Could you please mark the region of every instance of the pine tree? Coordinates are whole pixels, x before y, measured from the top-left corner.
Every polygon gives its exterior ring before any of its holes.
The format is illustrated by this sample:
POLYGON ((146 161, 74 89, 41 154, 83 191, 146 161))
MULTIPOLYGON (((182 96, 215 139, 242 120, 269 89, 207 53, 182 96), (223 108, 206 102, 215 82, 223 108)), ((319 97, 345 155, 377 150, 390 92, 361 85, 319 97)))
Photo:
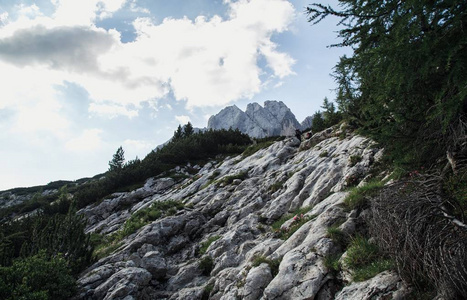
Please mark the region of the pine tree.
POLYGON ((184 126, 184 130, 183 134, 185 138, 186 137, 190 136, 194 133, 194 129, 191 123, 189 122, 184 126))
POLYGON ((122 147, 120 146, 117 150, 115 154, 114 153, 113 158, 110 162, 109 160, 109 171, 112 172, 119 171, 123 169, 124 164, 125 160, 124 155, 124 151, 122 147))
POLYGON ((338 84, 338 95, 336 101, 346 118, 370 134, 378 141, 384 143, 401 154, 412 154, 412 160, 433 158, 445 153, 447 145, 447 130, 466 117, 467 109, 467 35, 465 31, 467 24, 467 2, 458 0, 411 0, 401 1, 397 0, 377 1, 341 0, 339 10, 320 4, 313 4, 307 8, 310 22, 317 23, 327 16, 332 15, 340 18, 340 24, 345 27, 338 33, 343 40, 338 46, 350 46, 355 51, 351 57, 343 56, 335 69, 334 76, 338 84))
POLYGON ((173 138, 175 140, 179 139, 183 137, 183 131, 181 125, 179 125, 177 129, 174 133, 173 138))

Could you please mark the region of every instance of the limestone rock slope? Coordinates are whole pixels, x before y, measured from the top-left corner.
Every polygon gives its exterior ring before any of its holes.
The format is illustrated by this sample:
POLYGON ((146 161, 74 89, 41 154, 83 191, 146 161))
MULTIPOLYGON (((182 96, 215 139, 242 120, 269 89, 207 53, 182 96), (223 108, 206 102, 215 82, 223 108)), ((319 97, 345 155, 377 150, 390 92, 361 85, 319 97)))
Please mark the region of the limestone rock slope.
POLYGON ((264 107, 256 103, 252 103, 248 104, 245 113, 235 105, 227 107, 220 111, 217 115, 211 116, 208 122, 208 129, 227 129, 231 128, 236 129, 253 137, 260 138, 271 136, 287 135, 290 136, 294 134, 295 129, 303 129, 308 127, 309 119, 304 120, 303 125, 299 123, 289 108, 281 101, 265 101, 264 107))
MULTIPOLYGON (((199 172, 180 182, 170 178, 152 178, 141 188, 129 193, 119 193, 97 205, 87 207, 80 212, 88 218, 87 231, 108 234, 119 230, 130 216, 154 203, 172 200, 181 201, 186 205, 174 215, 153 221, 125 238, 115 251, 97 262, 80 276, 78 299, 265 299, 390 299, 401 294, 403 289, 396 274, 385 272, 365 282, 351 283, 325 266, 325 258, 340 251, 339 246, 327 236, 327 228, 338 223, 345 233, 352 234, 359 226, 361 211, 346 212, 342 206, 348 184, 364 184, 367 174, 382 152, 368 138, 329 130, 301 144, 295 137, 278 142, 247 157, 238 156, 210 162, 201 167, 191 166, 199 172), (272 229, 271 224, 282 217, 285 221, 280 229, 272 229), (350 156, 362 157, 357 163, 351 161, 350 156)), ((184 166, 174 171, 184 173, 184 166)))

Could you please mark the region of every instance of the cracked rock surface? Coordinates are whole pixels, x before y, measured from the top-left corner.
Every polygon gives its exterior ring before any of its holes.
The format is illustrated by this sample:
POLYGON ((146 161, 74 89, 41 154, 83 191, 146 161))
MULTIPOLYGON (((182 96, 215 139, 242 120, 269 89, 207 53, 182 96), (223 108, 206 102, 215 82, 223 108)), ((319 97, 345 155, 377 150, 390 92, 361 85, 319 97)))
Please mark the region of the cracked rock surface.
MULTIPOLYGON (((116 250, 87 269, 80 277, 78 299, 269 299, 389 299, 402 290, 400 278, 388 271, 362 283, 350 283, 343 288, 341 280, 324 265, 325 257, 340 252, 339 247, 327 235, 327 228, 338 223, 347 234, 353 234, 358 226, 359 211, 345 212, 342 206, 349 182, 356 186, 364 179, 382 152, 369 139, 356 135, 325 132, 299 144, 293 138, 278 142, 247 157, 238 156, 210 162, 198 169, 198 173, 182 181, 166 178, 150 178, 142 188, 128 193, 119 193, 97 205, 87 207, 80 211, 88 220, 87 231, 104 234, 116 232, 133 213, 150 206, 153 202, 173 200, 184 202, 185 207, 174 215, 153 221, 125 238, 116 250), (226 185, 222 179, 245 172, 247 178, 226 185), (281 229, 274 230, 271 225, 283 217, 285 221, 281 229), (199 250, 210 238, 212 242, 203 252, 199 250), (357 162, 351 160, 352 156, 362 158, 357 162), (295 215, 296 209, 303 209, 299 215, 295 215)), ((177 170, 183 172, 183 166, 177 170)))

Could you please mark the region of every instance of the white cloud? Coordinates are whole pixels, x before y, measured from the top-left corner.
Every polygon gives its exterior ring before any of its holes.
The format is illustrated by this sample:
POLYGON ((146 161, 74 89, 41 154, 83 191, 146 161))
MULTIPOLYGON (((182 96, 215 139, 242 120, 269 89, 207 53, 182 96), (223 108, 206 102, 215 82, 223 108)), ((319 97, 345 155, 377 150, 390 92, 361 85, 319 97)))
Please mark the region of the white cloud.
POLYGON ((144 158, 149 152, 153 150, 156 146, 153 141, 128 139, 124 141, 123 146, 122 146, 125 152, 125 157, 127 160, 131 160, 135 158, 136 157, 140 158, 144 158))
POLYGON ((190 117, 189 116, 181 115, 179 116, 175 116, 175 118, 179 123, 180 124, 184 125, 185 124, 186 124, 191 121, 190 117))
MULTIPOLYGON (((19 93, 39 91, 34 98, 36 104, 49 99, 59 101, 53 93, 53 89, 65 80, 83 87, 89 94, 91 101, 89 111, 98 115, 135 117, 145 101, 155 102, 172 92, 176 99, 186 101, 188 108, 212 106, 223 106, 241 98, 251 98, 264 87, 263 76, 267 75, 266 81, 276 78, 280 79, 294 74, 292 67, 295 62, 287 53, 281 52, 271 39, 273 35, 287 30, 295 15, 292 4, 284 0, 245 0, 224 2, 230 7, 228 19, 215 16, 209 19, 202 17, 191 20, 187 18, 177 19, 166 19, 160 24, 155 24, 150 18, 139 18, 133 22, 138 37, 131 43, 121 43, 119 32, 95 27, 96 19, 107 17, 125 6, 128 0, 54 0, 57 10, 53 16, 42 16, 37 6, 20 7, 26 16, 6 23, 0 34, 0 64, 8 66, 8 70, 1 68, 0 75, 4 78, 9 78, 9 83, 2 92, 13 96, 8 102, 14 102, 21 98, 19 93), (258 64, 260 57, 265 57, 268 70, 263 70, 258 64), (26 70, 41 74, 30 80, 26 70), (10 71, 20 75, 10 76, 10 71)), ((56 107, 50 108, 53 115, 59 111, 56 107)), ((6 14, 1 20, 5 23, 7 19, 6 14)), ((24 106, 12 104, 19 109, 24 106)), ((8 105, 0 102, 0 107, 8 105)), ((132 0, 130 7, 136 5, 132 0)))
POLYGON ((7 23, 9 16, 8 12, 4 12, 0 14, 0 21, 2 24, 3 25, 7 23))
POLYGON ((131 118, 138 116, 138 110, 128 108, 124 106, 116 104, 100 103, 91 103, 89 109, 89 111, 96 114, 104 117, 113 118, 122 115, 131 118))
POLYGON ((56 10, 54 18, 57 22, 63 25, 90 25, 97 19, 102 19, 111 17, 113 13, 123 7, 127 0, 78 0, 80 1, 72 0, 55 0, 56 10))
POLYGON ((103 142, 101 138, 102 130, 98 129, 86 129, 77 137, 70 140, 65 144, 65 148, 70 151, 75 152, 88 152, 95 151, 99 149, 103 146, 103 142))

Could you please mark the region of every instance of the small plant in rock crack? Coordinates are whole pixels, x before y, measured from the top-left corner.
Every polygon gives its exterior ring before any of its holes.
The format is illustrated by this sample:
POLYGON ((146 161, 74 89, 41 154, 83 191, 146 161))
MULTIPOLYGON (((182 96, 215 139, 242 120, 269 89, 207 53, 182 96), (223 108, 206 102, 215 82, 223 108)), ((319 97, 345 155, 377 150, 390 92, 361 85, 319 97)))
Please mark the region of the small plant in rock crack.
POLYGON ((203 275, 208 276, 209 276, 213 268, 214 264, 214 263, 213 259, 209 256, 204 256, 204 257, 200 259, 198 267, 202 272, 203 275))
POLYGON ((356 164, 362 160, 362 157, 359 155, 352 155, 351 157, 350 155, 349 162, 351 167, 355 166, 356 164))
POLYGON ((279 266, 281 262, 281 259, 277 258, 278 259, 269 259, 264 256, 257 255, 255 256, 254 256, 252 264, 253 267, 256 267, 264 263, 268 264, 270 268, 272 276, 274 277, 278 274, 279 270, 279 266))
POLYGON ((277 221, 272 224, 271 226, 274 232, 277 233, 279 238, 286 240, 296 232, 303 225, 307 222, 317 217, 317 215, 306 216, 305 213, 312 209, 310 207, 307 207, 296 210, 295 214, 288 214, 284 216, 277 221), (292 221, 286 229, 282 228, 282 225, 291 219, 292 219, 292 221))
POLYGON ((215 236, 209 237, 206 241, 201 243, 199 251, 200 254, 203 255, 207 252, 207 250, 211 244, 221 238, 221 237, 217 235, 215 236))

